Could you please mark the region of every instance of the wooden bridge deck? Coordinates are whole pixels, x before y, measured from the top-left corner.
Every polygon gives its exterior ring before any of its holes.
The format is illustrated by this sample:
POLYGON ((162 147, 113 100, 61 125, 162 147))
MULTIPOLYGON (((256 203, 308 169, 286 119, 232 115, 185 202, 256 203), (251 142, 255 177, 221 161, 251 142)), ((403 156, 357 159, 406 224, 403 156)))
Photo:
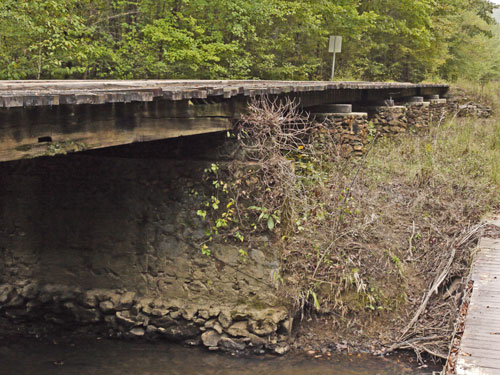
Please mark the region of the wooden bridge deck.
POLYGON ((4 161, 129 144, 133 143, 231 130, 235 121, 246 111, 250 98, 265 95, 296 100, 303 108, 330 103, 370 103, 383 101, 389 98, 400 99, 413 96, 442 95, 448 91, 448 85, 397 83, 358 82, 257 81, 165 81, 0 81, 0 162, 4 161))
POLYGON ((480 249, 473 264, 472 277, 474 285, 465 324, 465 328, 458 356, 456 369, 457 375, 481 375, 500 374, 500 234, 500 217, 492 223, 492 229, 481 240, 479 245, 480 249))
POLYGON ((222 97, 226 99, 240 95, 252 97, 267 94, 274 95, 296 93, 319 92, 338 90, 392 90, 395 96, 404 95, 405 90, 415 90, 423 95, 426 91, 430 94, 445 93, 448 89, 448 85, 438 84, 419 84, 388 82, 332 82, 310 81, 283 81, 235 80, 230 81, 214 80, 197 81, 191 80, 126 80, 80 81, 76 80, 60 81, 0 81, 0 107, 42 106, 47 105, 72 104, 100 104, 122 102, 147 102, 159 98, 170 100, 197 99, 206 99, 210 97, 222 97))

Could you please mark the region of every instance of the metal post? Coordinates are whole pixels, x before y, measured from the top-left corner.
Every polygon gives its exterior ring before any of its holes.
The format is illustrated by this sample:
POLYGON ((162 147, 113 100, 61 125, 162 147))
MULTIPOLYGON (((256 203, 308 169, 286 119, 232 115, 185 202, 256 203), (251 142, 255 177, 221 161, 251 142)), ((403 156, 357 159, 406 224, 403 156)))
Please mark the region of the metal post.
POLYGON ((336 54, 334 51, 333 55, 333 59, 332 70, 331 80, 333 81, 335 76, 335 66, 336 58, 336 54))

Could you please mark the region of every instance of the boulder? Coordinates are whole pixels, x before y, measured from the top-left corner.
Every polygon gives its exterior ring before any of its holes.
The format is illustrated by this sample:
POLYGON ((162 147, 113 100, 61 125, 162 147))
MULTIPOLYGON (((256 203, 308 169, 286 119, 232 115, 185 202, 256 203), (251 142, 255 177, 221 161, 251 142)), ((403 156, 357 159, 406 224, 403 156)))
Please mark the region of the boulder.
POLYGON ((104 313, 109 313, 114 311, 114 305, 112 301, 108 300, 104 301, 99 303, 99 309, 104 313))
POLYGON ((207 328, 212 329, 219 333, 220 334, 222 334, 223 330, 223 328, 217 320, 213 319, 206 321, 204 326, 207 328))
POLYGON ((267 344, 267 340, 264 338, 263 338, 251 333, 249 333, 248 338, 249 336, 251 346, 256 347, 261 347, 267 344))
POLYGON ((221 335, 217 332, 213 330, 208 330, 201 335, 201 338, 204 346, 209 347, 214 347, 218 346, 219 342, 221 339, 221 335))
POLYGON ((172 341, 182 341, 193 338, 197 337, 201 333, 200 329, 195 324, 188 322, 182 321, 168 327, 161 331, 164 336, 168 339, 172 341))
POLYGON ((136 294, 133 292, 126 292, 119 296, 118 301, 115 307, 117 311, 118 310, 123 310, 131 308, 134 302, 134 301, 136 294))
POLYGON ((232 336, 239 337, 248 337, 249 333, 247 327, 248 323, 245 321, 241 321, 233 324, 228 328, 227 327, 226 332, 232 336))
POLYGON ((143 328, 136 327, 136 328, 131 329, 129 332, 132 336, 139 337, 141 337, 145 335, 145 332, 143 328))
POLYGON ((266 320, 250 320, 248 325, 249 331, 256 334, 256 335, 263 336, 271 335, 271 334, 276 332, 278 328, 276 323, 268 319, 264 319, 266 320))
POLYGON ((14 287, 8 284, 2 284, 4 285, 0 285, 0 306, 6 304, 10 299, 14 297, 15 293, 16 293, 14 287))
POLYGON ((222 337, 219 342, 219 347, 220 347, 228 351, 241 351, 243 350, 247 347, 244 343, 234 339, 227 337, 222 337))
POLYGON ((120 311, 115 314, 117 320, 120 324, 125 326, 128 327, 132 327, 138 325, 138 323, 134 320, 132 318, 129 311, 120 311))
POLYGON ((221 311, 218 317, 218 321, 219 321, 223 328, 229 328, 232 322, 231 314, 229 311, 225 310, 224 310, 222 311, 221 311))

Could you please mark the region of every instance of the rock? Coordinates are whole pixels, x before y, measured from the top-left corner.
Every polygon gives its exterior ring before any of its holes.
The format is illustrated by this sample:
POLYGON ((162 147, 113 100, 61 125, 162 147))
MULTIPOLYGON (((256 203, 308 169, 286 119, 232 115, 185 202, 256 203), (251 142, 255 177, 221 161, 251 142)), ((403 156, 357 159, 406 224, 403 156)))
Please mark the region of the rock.
MULTIPOLYGON (((265 264, 266 262, 265 254, 262 251, 254 249, 252 250, 251 250, 249 254, 250 256, 256 263, 261 264, 265 264)), ((264 239, 260 241, 263 242, 268 242, 268 237, 266 236, 262 236, 264 239)), ((259 241, 260 237, 255 241, 259 241)))
POLYGON ((222 334, 223 330, 223 328, 217 320, 213 319, 211 320, 206 322, 205 325, 206 328, 211 328, 220 334, 222 334))
POLYGON ((2 284, 4 285, 0 285, 0 305, 3 305, 7 303, 14 296, 15 292, 15 290, 13 286, 6 284, 2 284))
POLYGON ((293 318, 288 318, 281 322, 281 328, 287 332, 288 336, 290 336, 292 332, 293 324, 293 318))
POLYGON ((48 284, 43 286, 40 290, 40 294, 39 298, 41 302, 45 303, 51 301, 51 300, 57 303, 75 300, 79 292, 77 289, 73 289, 67 286, 55 284, 48 284))
POLYGON ((243 343, 227 337, 222 337, 219 342, 220 347, 229 351, 241 351, 245 349, 246 345, 243 343))
POLYGON ((193 321, 195 323, 198 325, 203 326, 205 322, 205 320, 201 318, 194 318, 193 321))
POLYGON ((188 339, 183 342, 185 345, 192 346, 198 346, 202 345, 202 341, 200 337, 195 337, 197 338, 188 339))
POLYGON ((129 331, 131 335, 135 336, 136 337, 141 337, 145 335, 145 332, 143 328, 135 327, 137 328, 134 328, 129 331))
POLYGON ((249 332, 248 336, 250 340, 250 344, 255 347, 261 347, 267 344, 267 340, 254 334, 250 333, 249 332))
POLYGON ((276 332, 278 327, 277 326, 273 321, 269 320, 265 319, 267 320, 250 320, 248 324, 249 330, 251 332, 255 333, 256 335, 263 336, 271 335, 271 334, 276 332))
POLYGON ((24 305, 25 301, 25 300, 22 296, 18 294, 14 291, 14 292, 12 296, 9 300, 9 301, 4 304, 4 307, 9 307, 13 308, 14 307, 20 307, 24 305))
POLYGON ((170 311, 170 313, 169 314, 172 319, 179 319, 181 316, 181 311, 170 311))
POLYGON ((248 316, 248 307, 246 306, 238 306, 238 307, 231 311, 231 316, 232 320, 243 320, 247 318, 248 316))
POLYGON ((289 352, 290 351, 290 347, 288 344, 284 343, 281 343, 275 346, 273 351, 274 353, 279 355, 283 355, 289 352))
POLYGON ((118 303, 116 304, 115 309, 119 310, 123 310, 131 308, 134 302, 134 299, 136 294, 133 292, 126 292, 120 296, 118 300, 118 303))
POLYGON ((146 330, 146 332, 149 336, 150 335, 154 334, 158 332, 158 328, 152 325, 147 325, 146 330))
POLYGON ((216 306, 210 306, 210 308, 208 310, 209 316, 212 317, 216 317, 218 316, 220 312, 220 308, 216 306))
POLYGON ((167 328, 178 323, 175 322, 177 321, 168 316, 169 315, 157 318, 153 317, 151 319, 151 323, 159 327, 167 328))
POLYGON ((195 307, 191 306, 187 306, 189 307, 185 307, 182 311, 182 317, 187 320, 189 321, 193 320, 194 317, 198 310, 195 307))
POLYGON ((158 317, 162 317, 165 316, 169 314, 169 310, 164 308, 154 308, 150 311, 150 315, 158 317))
POLYGON ((241 321, 233 324, 227 329, 226 328, 226 332, 232 336, 239 337, 248 337, 249 333, 247 327, 248 323, 245 321, 241 321))
POLYGON ((150 317, 146 315, 141 313, 133 314, 131 310, 130 312, 130 315, 136 323, 137 324, 139 324, 145 327, 147 327, 150 323, 151 318, 150 317))
POLYGON ((119 299, 119 295, 113 291, 108 289, 94 289, 89 291, 90 293, 94 295, 99 302, 108 300, 112 300, 116 303, 117 303, 119 299))
POLYGON ((218 317, 218 320, 222 326, 222 327, 228 329, 232 322, 231 314, 229 311, 225 310, 224 310, 222 311, 221 311, 218 317))
POLYGON ((203 319, 206 320, 208 320, 210 317, 210 315, 208 311, 206 310, 199 310, 198 312, 198 316, 203 319))
POLYGON ((209 331, 204 332, 201 336, 202 341, 204 346, 209 347, 214 347, 218 346, 219 342, 221 339, 221 335, 217 332, 213 330, 209 330, 209 331))
POLYGON ((89 324, 90 323, 96 323, 101 321, 101 316, 100 312, 96 309, 88 309, 78 305, 76 305, 72 302, 65 302, 64 306, 73 316, 77 322, 89 324))
POLYGON ((91 290, 87 290, 89 291, 84 292, 82 296, 82 304, 86 307, 90 307, 92 308, 97 306, 97 300, 95 292, 91 290))
POLYGON ((108 300, 106 301, 100 302, 99 305, 100 310, 105 313, 109 313, 114 311, 114 305, 112 301, 108 300))
POLYGON ((152 311, 152 309, 151 305, 153 301, 153 299, 151 298, 142 298, 137 301, 136 309, 148 315, 151 315, 152 311))
POLYGON ((35 299, 37 296, 39 292, 39 290, 38 285, 35 283, 31 283, 26 285, 22 288, 20 295, 27 299, 35 299))
POLYGON ((136 323, 131 317, 129 311, 120 311, 115 313, 115 315, 118 322, 123 325, 127 327, 132 327, 137 325, 137 321, 136 323))
POLYGON ((186 322, 177 322, 169 327, 162 330, 162 334, 168 339, 174 341, 181 341, 189 339, 194 338, 199 335, 201 331, 195 324, 186 322))

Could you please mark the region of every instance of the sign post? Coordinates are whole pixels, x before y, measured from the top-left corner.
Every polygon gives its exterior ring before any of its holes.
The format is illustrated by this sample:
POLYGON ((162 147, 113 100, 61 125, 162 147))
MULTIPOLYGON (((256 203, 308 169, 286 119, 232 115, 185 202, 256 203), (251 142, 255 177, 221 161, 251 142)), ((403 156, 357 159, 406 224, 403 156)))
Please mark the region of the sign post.
POLYGON ((333 60, 332 71, 331 80, 334 80, 335 75, 335 71, 336 53, 340 53, 341 52, 342 44, 342 37, 340 36, 330 36, 329 43, 329 52, 334 54, 333 55, 333 60))

